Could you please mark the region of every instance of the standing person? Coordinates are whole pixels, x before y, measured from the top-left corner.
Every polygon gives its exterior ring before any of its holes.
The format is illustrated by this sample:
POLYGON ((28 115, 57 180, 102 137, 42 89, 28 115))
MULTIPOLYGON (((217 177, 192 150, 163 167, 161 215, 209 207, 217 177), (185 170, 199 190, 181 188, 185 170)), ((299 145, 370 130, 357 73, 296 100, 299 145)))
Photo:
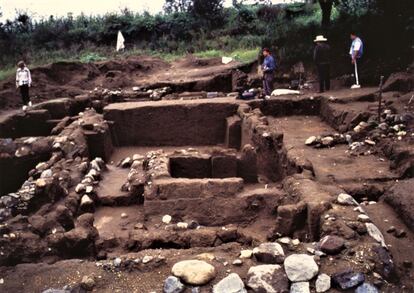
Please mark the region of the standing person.
POLYGON ((18 66, 16 74, 16 86, 20 91, 23 103, 23 110, 26 110, 28 105, 30 107, 32 106, 32 102, 30 100, 29 91, 29 87, 31 87, 32 80, 31 77, 30 70, 28 69, 23 61, 19 61, 21 62, 18 62, 18 66))
POLYGON ((276 67, 276 62, 268 48, 264 48, 263 51, 264 61, 262 65, 263 75, 263 87, 266 98, 267 99, 269 99, 271 94, 273 90, 274 74, 276 67))
POLYGON ((351 58, 351 62, 354 66, 357 82, 356 84, 359 86, 359 71, 358 67, 360 67, 363 54, 364 50, 364 45, 362 41, 357 35, 355 32, 351 32, 350 37, 352 41, 352 42, 349 53, 351 58))
POLYGON ((314 41, 316 44, 314 51, 314 60, 316 64, 318 72, 319 82, 319 93, 330 90, 330 46, 325 42, 329 41, 323 36, 319 34, 314 41))

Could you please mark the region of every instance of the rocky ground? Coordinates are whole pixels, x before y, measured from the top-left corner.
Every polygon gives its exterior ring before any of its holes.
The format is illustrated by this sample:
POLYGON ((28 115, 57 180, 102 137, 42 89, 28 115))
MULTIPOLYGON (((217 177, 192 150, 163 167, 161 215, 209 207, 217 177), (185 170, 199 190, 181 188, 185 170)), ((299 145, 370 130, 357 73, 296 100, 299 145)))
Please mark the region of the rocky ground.
MULTIPOLYGON (((320 95, 311 92, 273 97, 269 100, 238 101, 232 92, 248 76, 238 79, 233 67, 220 86, 222 93, 210 91, 209 85, 221 78, 222 70, 210 72, 213 61, 196 65, 206 67, 202 73, 187 73, 185 89, 180 87, 185 60, 170 67, 178 72, 170 84, 157 84, 152 89, 140 82, 138 88, 105 89, 86 83, 82 95, 43 102, 26 112, 15 110, 2 115, 0 121, 0 292, 213 292, 217 293, 266 292, 413 292, 413 241, 414 213, 412 200, 414 165, 414 97, 412 75, 401 73, 391 76, 385 85, 381 108, 379 108, 377 88, 343 89, 320 95)), ((157 69, 149 69, 147 80, 161 80, 157 69)), ((43 72, 50 75, 50 67, 44 67, 43 72)), ((102 62, 100 70, 110 65, 102 62)))

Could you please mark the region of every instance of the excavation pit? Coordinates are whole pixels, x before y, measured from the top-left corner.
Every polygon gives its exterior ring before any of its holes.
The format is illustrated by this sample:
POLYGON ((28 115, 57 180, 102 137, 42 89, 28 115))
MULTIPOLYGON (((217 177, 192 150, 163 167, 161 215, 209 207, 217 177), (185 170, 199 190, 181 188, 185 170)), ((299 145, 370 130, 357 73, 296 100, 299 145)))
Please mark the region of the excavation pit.
MULTIPOLYGON (((401 179, 398 162, 380 152, 380 144, 364 145, 364 150, 355 154, 343 139, 332 145, 305 145, 309 137, 339 137, 348 133, 356 141, 366 141, 370 133, 352 133, 353 129, 373 113, 372 90, 366 89, 361 98, 341 96, 336 103, 327 97, 299 96, 273 98, 269 100, 244 102, 230 98, 172 101, 115 103, 104 107, 102 116, 89 108, 77 117, 70 118, 60 132, 50 137, 53 157, 44 157, 52 178, 41 178, 41 172, 32 172, 25 178, 42 198, 42 205, 35 205, 22 188, 17 192, 18 202, 12 197, 1 203, 0 214, 9 225, 0 227, 3 234, 18 233, 18 239, 0 238, 2 247, 7 247, 0 259, 2 264, 9 265, 46 259, 79 258, 112 262, 121 255, 152 255, 156 259, 147 264, 139 263, 140 271, 162 268, 178 256, 197 258, 200 253, 207 251, 224 257, 226 262, 233 262, 244 248, 253 248, 264 242, 280 242, 287 256, 293 252, 313 254, 323 236, 334 235, 343 238, 347 245, 332 265, 322 254, 319 266, 334 275, 338 267, 352 267, 355 271, 364 269, 362 262, 349 261, 348 246, 376 259, 375 252, 380 244, 366 232, 366 213, 383 232, 387 241, 393 244, 389 251, 401 255, 396 258, 400 264, 408 257, 398 246, 408 250, 412 236, 410 230, 404 230, 409 235, 401 241, 384 231, 389 228, 375 212, 382 211, 393 225, 405 227, 401 220, 385 202, 372 203, 387 194, 388 186, 401 179), (360 206, 339 204, 338 194, 351 194, 360 206), (29 241, 36 243, 31 250, 20 249, 29 241), (166 260, 156 258, 161 254, 176 256, 166 260), (46 197, 42 190, 50 190, 56 197, 46 197), (25 215, 17 219, 11 217, 19 214, 25 215), (11 216, 3 211, 10 208, 11 216), (52 147, 59 140, 59 147, 52 147)), ((223 265, 218 259, 213 264, 222 272, 232 267, 223 265)), ((249 265, 257 264, 257 258, 242 260, 249 265)), ((404 221, 411 221, 404 207, 404 221)), ((393 205, 400 206, 395 196, 391 198, 393 205)), ((247 275, 244 264, 239 273, 247 275)), ((14 144, 23 138, 14 138, 14 144)), ((170 274, 170 268, 162 273, 170 274)))

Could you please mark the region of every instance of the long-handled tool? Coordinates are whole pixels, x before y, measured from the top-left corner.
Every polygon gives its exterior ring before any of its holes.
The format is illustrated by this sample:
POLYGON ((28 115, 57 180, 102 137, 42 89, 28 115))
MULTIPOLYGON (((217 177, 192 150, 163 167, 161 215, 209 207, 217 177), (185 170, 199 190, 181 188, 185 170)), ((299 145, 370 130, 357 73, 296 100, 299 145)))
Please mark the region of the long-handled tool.
POLYGON ((352 89, 357 89, 361 88, 360 84, 359 83, 359 78, 358 73, 357 62, 355 59, 354 66, 355 70, 356 84, 352 85, 351 88, 352 89))

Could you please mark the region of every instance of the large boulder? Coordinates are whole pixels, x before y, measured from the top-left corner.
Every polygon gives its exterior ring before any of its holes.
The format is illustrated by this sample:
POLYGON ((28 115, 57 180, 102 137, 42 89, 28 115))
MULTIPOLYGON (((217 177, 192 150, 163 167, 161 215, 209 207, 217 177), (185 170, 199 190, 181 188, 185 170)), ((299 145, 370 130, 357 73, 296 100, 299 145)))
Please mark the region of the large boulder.
POLYGON ((257 247, 253 249, 253 254, 258 261, 263 263, 272 264, 279 264, 283 263, 285 255, 282 246, 278 243, 274 243, 268 242, 270 243, 263 243, 261 244, 257 247))
POLYGON ((215 268, 211 265, 206 262, 198 260, 186 260, 176 263, 172 268, 172 274, 177 277, 181 279, 186 283, 192 285, 203 285, 215 278, 216 274, 215 268))
POLYGON ((247 275, 247 286, 255 292, 280 293, 289 292, 289 281, 283 269, 280 265, 259 265, 251 267, 250 268, 247 275))
POLYGON ((320 250, 328 254, 332 254, 332 255, 340 253, 343 250, 345 243, 344 239, 340 237, 332 235, 328 235, 328 236, 323 237, 319 243, 320 250))
POLYGON ((285 271, 290 281, 295 282, 299 282, 308 281, 315 277, 318 273, 319 269, 313 257, 305 254, 293 254, 285 259, 284 263, 285 271))
POLYGON ((239 276, 239 275, 235 273, 232 273, 223 279, 213 287, 213 293, 247 293, 247 290, 246 290, 243 282, 239 276))

